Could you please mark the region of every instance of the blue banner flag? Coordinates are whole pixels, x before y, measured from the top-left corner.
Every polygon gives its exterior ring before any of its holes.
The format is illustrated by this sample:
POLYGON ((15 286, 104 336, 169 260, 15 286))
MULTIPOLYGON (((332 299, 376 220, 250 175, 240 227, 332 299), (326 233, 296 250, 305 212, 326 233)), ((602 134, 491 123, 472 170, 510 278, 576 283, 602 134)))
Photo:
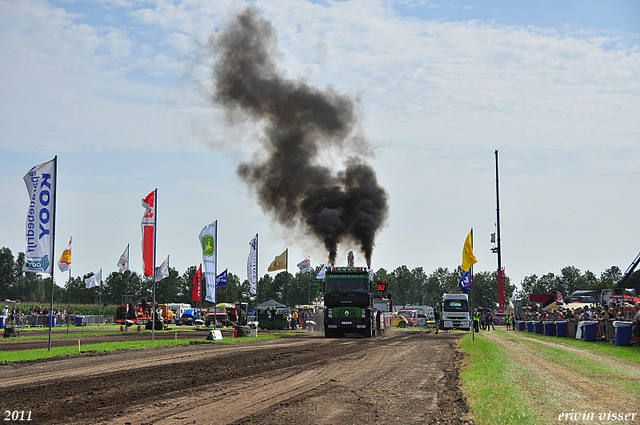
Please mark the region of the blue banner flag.
POLYGON ((229 269, 225 269, 221 274, 216 277, 216 291, 219 287, 223 286, 227 286, 227 270, 229 269))
POLYGON ((470 273, 471 272, 467 271, 462 274, 459 284, 459 285, 462 291, 466 294, 471 290, 470 277, 470 273))

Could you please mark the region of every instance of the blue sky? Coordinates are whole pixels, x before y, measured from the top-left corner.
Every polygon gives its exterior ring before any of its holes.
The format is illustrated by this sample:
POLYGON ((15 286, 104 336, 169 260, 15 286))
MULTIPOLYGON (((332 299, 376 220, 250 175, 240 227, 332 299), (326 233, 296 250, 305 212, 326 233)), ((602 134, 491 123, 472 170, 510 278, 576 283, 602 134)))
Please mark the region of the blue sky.
MULTIPOLYGON (((438 267, 457 268, 466 234, 474 228, 478 270, 495 270, 496 262, 488 236, 495 231, 495 149, 499 149, 503 265, 514 283, 531 274, 557 273, 568 264, 597 274, 615 264, 624 270, 640 249, 638 230, 640 159, 640 3, 633 1, 510 2, 348 1, 338 2, 252 1, 277 30, 281 67, 289 78, 303 80, 322 88, 329 86, 356 99, 363 113, 359 130, 376 149, 368 159, 390 196, 390 218, 377 239, 373 268, 423 267, 428 274, 438 267)), ((241 120, 229 126, 223 109, 206 101, 212 87, 210 67, 215 60, 205 49, 208 39, 246 3, 235 1, 153 1, 119 0, 74 1, 0 0, 0 197, 0 244, 16 252, 25 250, 24 225, 28 201, 22 177, 34 165, 59 156, 59 187, 56 251, 60 254, 73 235, 73 275, 114 270, 121 252, 131 243, 131 268, 141 272, 140 238, 141 198, 158 187, 158 259, 170 254, 172 266, 180 272, 201 262, 197 236, 206 223, 219 220, 219 265, 244 278, 250 238, 260 233, 260 274, 288 246, 293 264, 309 256, 314 265, 325 262, 326 255, 320 244, 297 229, 282 228, 263 212, 249 188, 235 174, 236 167, 260 148, 261 124, 241 120)), ((340 168, 345 153, 336 152, 326 161, 340 168)), ((342 260, 353 246, 342 246, 337 257, 342 260)))

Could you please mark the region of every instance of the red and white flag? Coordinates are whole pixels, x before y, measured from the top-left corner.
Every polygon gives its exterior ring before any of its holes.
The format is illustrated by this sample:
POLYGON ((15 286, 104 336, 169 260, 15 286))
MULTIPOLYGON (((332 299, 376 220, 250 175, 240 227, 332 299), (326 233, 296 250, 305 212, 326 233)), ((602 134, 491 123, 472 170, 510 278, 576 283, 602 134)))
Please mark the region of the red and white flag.
POLYGON ((142 245, 143 263, 144 275, 150 276, 154 276, 154 245, 155 241, 154 237, 156 221, 156 197, 157 189, 152 192, 142 199, 142 206, 146 209, 141 222, 142 234, 142 245))
POLYGON ((198 269, 193 278, 193 282, 192 299, 194 301, 201 301, 201 287, 202 269, 202 265, 201 263, 198 269))
POLYGON ((67 248, 67 249, 63 251, 63 252, 58 262, 58 266, 61 272, 69 271, 71 268, 71 262, 72 260, 71 255, 72 241, 71 237, 67 248))

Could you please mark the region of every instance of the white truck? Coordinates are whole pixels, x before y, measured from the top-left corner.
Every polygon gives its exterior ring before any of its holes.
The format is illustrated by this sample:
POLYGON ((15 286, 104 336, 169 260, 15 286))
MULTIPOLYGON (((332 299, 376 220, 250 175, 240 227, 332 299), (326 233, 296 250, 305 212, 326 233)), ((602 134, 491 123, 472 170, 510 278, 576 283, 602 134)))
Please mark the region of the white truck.
POLYGON ((182 316, 185 310, 191 308, 190 304, 178 303, 169 303, 168 305, 170 310, 173 311, 175 318, 175 323, 177 323, 182 316))
POLYGON ((472 323, 469 308, 468 295, 463 293, 454 294, 450 293, 445 293, 443 296, 443 302, 441 316, 441 329, 460 329, 468 331, 470 330, 472 323))

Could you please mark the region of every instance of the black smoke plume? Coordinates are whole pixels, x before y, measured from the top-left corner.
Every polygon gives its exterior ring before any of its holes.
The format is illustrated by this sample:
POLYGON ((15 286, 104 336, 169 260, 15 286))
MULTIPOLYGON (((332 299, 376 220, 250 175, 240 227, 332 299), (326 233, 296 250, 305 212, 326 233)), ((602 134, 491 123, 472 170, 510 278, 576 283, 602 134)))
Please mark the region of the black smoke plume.
POLYGON ((353 100, 329 87, 321 90, 306 83, 285 78, 276 61, 278 50, 275 30, 255 8, 249 7, 240 13, 218 34, 211 37, 210 44, 216 57, 214 68, 215 88, 211 101, 225 107, 229 113, 240 110, 246 115, 265 125, 263 145, 267 159, 256 156, 251 161, 238 165, 237 174, 256 191, 261 207, 284 226, 292 228, 301 225, 323 242, 329 253, 329 264, 335 264, 338 245, 345 240, 358 243, 370 267, 376 232, 385 225, 388 214, 388 194, 378 183, 375 171, 361 158, 347 157, 343 170, 335 173, 325 155, 328 149, 335 148, 341 151, 368 148, 368 143, 356 134, 355 127, 358 122, 358 113, 353 100))

